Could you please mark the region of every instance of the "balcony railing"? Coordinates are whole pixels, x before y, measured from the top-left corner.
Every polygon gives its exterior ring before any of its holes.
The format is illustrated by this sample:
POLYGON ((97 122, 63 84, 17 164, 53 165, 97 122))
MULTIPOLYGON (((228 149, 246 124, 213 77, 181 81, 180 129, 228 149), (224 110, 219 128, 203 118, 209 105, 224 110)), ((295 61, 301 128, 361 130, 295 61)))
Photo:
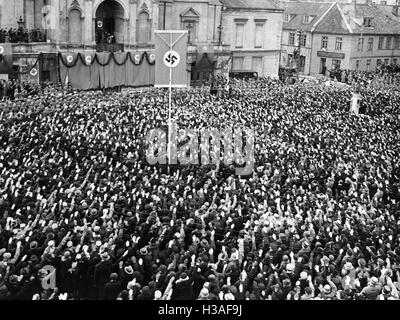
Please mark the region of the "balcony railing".
POLYGON ((109 52, 113 52, 124 51, 124 46, 123 44, 111 43, 101 43, 96 45, 96 51, 98 52, 102 52, 106 51, 109 52))
POLYGON ((15 29, 0 29, 0 43, 24 43, 41 42, 45 42, 47 41, 47 37, 46 33, 41 30, 37 29, 28 30, 24 29, 17 29, 13 28, 15 29))

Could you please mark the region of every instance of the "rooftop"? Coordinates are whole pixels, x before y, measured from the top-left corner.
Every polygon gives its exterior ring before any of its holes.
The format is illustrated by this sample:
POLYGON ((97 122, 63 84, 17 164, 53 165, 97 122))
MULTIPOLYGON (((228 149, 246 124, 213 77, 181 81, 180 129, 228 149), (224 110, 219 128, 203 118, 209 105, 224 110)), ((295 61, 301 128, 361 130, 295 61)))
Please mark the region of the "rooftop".
POLYGON ((221 4, 228 8, 235 9, 260 10, 282 10, 276 2, 272 0, 218 0, 222 3, 221 4))

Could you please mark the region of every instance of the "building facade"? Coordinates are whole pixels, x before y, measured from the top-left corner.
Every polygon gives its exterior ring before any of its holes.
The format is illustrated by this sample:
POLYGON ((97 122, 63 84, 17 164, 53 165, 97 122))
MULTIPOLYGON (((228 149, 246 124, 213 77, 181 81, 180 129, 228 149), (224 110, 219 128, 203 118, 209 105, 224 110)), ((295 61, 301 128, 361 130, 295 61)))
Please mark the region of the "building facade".
POLYGON ((235 71, 252 71, 257 72, 259 76, 271 76, 275 77, 278 75, 282 24, 282 16, 283 10, 275 3, 271 1, 255 0, 242 1, 232 0, 220 0, 223 4, 222 23, 223 30, 222 34, 223 42, 227 44, 232 52, 232 63, 231 68, 235 71))
MULTIPOLYGON (((200 63, 216 69, 221 68, 228 59, 229 67, 241 70, 255 70, 261 76, 271 76, 276 77, 278 73, 281 29, 282 11, 272 0, 198 0, 194 1, 184 0, 13 0, 11 6, 7 0, 0 0, 0 28, 6 29, 13 28, 37 29, 46 33, 46 43, 25 45, 20 43, 13 44, 15 53, 36 52, 35 46, 41 50, 55 52, 59 51, 90 50, 104 51, 135 50, 153 51, 154 47, 154 30, 187 29, 189 34, 189 67, 193 71, 200 63), (238 37, 242 37, 243 44, 238 46, 238 37), (203 60, 205 52, 207 60, 203 60)), ((192 75, 192 80, 206 80, 210 74, 198 72, 192 75)))
POLYGON ((317 3, 307 2, 287 3, 284 14, 283 36, 281 60, 281 66, 291 66, 291 56, 296 48, 300 48, 300 54, 305 63, 299 65, 299 72, 307 75, 326 74, 328 70, 337 69, 375 70, 379 64, 399 64, 400 52, 400 23, 398 6, 382 6, 371 3, 362 4, 354 1, 350 3, 331 3, 321 2, 317 3), (304 19, 309 20, 300 8, 308 12, 315 12, 314 24, 310 27, 304 26, 304 19), (305 39, 299 44, 295 30, 305 30, 305 39), (285 22, 288 18, 290 22, 285 22))

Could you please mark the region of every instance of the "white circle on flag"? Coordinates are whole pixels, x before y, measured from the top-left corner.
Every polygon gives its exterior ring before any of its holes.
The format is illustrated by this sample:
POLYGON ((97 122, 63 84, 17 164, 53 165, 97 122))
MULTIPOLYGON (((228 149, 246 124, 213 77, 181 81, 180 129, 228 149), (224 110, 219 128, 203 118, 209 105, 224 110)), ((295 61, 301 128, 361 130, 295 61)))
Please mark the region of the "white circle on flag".
POLYGON ((141 55, 137 54, 135 56, 135 61, 139 62, 140 60, 140 56, 141 55))
POLYGON ((35 77, 38 73, 37 69, 35 68, 33 68, 30 72, 31 76, 35 77))
POLYGON ((91 64, 92 60, 91 56, 87 56, 86 55, 85 60, 88 65, 91 64))
POLYGON ((163 60, 165 65, 170 68, 170 67, 174 68, 178 66, 180 62, 180 57, 179 53, 173 50, 170 50, 165 53, 163 60))
POLYGON ((71 55, 67 56, 67 61, 68 63, 72 63, 73 59, 73 57, 74 56, 71 55))
POLYGON ((102 21, 98 21, 97 23, 97 27, 100 28, 104 27, 103 26, 103 22, 102 21))
POLYGON ((155 54, 151 54, 150 57, 151 60, 155 60, 155 54))
POLYGON ((3 54, 4 52, 4 47, 2 46, 0 46, 0 54, 3 54))

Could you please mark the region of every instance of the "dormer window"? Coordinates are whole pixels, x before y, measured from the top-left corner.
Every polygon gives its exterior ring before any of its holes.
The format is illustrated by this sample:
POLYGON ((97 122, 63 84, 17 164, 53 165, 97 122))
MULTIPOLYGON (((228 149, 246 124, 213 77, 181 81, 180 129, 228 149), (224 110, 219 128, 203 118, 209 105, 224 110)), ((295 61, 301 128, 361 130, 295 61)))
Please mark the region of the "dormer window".
POLYGON ((303 18, 303 22, 304 24, 308 24, 313 20, 313 16, 307 15, 306 14, 303 18))
POLYGON ((284 18, 283 16, 284 22, 290 22, 292 20, 295 15, 293 14, 284 14, 284 18))
POLYGON ((364 17, 363 22, 363 26, 366 27, 371 27, 372 25, 372 18, 370 17, 364 17))

